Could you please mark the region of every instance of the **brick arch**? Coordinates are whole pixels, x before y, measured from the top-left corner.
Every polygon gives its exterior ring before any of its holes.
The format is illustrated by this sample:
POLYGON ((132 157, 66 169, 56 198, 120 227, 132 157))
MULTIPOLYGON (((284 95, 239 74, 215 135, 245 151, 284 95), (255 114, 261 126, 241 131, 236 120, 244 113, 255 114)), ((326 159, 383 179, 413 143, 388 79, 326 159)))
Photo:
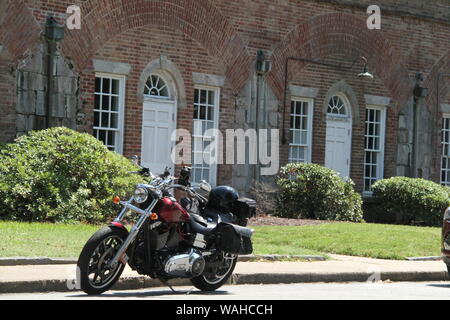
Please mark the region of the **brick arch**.
MULTIPOLYGON (((301 57, 315 60, 319 60, 334 54, 342 54, 349 57, 348 66, 352 60, 362 55, 368 58, 370 71, 380 78, 385 86, 397 103, 398 110, 405 106, 412 95, 413 85, 409 78, 408 71, 401 63, 401 57, 397 55, 387 41, 383 38, 382 31, 368 29, 365 21, 352 15, 341 13, 335 13, 316 16, 304 23, 299 25, 288 34, 274 51, 272 56, 273 64, 272 72, 268 76, 268 80, 281 100, 284 92, 284 70, 287 57, 301 57)), ((297 72, 305 67, 308 63, 296 62, 296 66, 293 70, 297 72)), ((357 66, 354 71, 357 72, 357 66)))
MULTIPOLYGON (((441 109, 437 105, 437 83, 439 74, 450 74, 450 49, 438 61, 432 68, 431 71, 425 80, 423 86, 429 89, 429 95, 425 98, 425 102, 429 109, 437 112, 441 109)), ((444 103, 445 99, 450 93, 450 76, 444 77, 439 77, 439 103, 444 103)))
POLYGON ((228 20, 207 0, 190 0, 180 1, 174 0, 160 1, 138 0, 88 0, 81 6, 83 21, 83 25, 81 30, 68 31, 66 38, 62 44, 62 50, 65 56, 73 60, 76 71, 81 71, 87 66, 95 53, 106 43, 115 36, 125 31, 140 27, 156 25, 169 27, 182 32, 187 36, 201 44, 207 51, 211 55, 218 58, 226 68, 226 74, 232 84, 233 89, 237 92, 243 87, 249 76, 250 66, 253 59, 249 54, 246 46, 228 20))
POLYGON ((431 139, 431 144, 435 147, 436 153, 440 156, 434 156, 432 162, 432 171, 435 172, 431 174, 437 181, 440 179, 441 161, 442 148, 440 127, 442 127, 441 104, 445 103, 450 94, 450 77, 447 76, 439 78, 439 102, 437 95, 437 85, 439 74, 450 74, 450 49, 435 63, 423 84, 424 87, 429 89, 428 95, 424 100, 425 103, 433 117, 434 127, 437 128, 431 139))
POLYGON ((28 53, 33 51, 35 46, 39 45, 42 30, 31 11, 26 4, 23 3, 23 0, 7 0, 0 3, 0 43, 8 52, 13 61, 17 61, 22 58, 28 53))

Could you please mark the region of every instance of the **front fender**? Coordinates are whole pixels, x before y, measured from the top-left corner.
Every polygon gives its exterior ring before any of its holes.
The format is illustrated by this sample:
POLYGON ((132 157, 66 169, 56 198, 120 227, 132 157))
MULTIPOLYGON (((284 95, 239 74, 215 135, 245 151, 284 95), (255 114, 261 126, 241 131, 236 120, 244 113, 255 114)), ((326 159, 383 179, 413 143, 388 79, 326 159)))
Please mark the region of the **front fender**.
POLYGON ((124 225, 119 222, 112 222, 109 227, 112 228, 120 229, 126 232, 128 236, 129 232, 124 225))

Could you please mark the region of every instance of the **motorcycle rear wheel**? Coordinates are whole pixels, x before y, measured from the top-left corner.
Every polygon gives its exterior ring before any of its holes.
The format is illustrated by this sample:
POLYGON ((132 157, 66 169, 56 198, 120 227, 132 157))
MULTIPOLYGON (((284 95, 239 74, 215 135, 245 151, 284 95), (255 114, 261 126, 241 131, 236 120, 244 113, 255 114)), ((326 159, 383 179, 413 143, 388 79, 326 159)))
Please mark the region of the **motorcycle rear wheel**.
POLYGON ((127 233, 123 230, 110 227, 106 227, 95 233, 88 241, 81 252, 77 265, 79 269, 80 280, 81 289, 89 295, 99 295, 109 290, 117 281, 120 277, 125 267, 125 264, 119 262, 113 269, 108 268, 108 263, 115 255, 127 236, 127 233))
POLYGON ((236 266, 238 258, 237 256, 223 253, 222 266, 215 268, 208 267, 207 263, 204 274, 198 277, 191 279, 191 283, 198 289, 205 292, 211 292, 216 290, 223 286, 229 279, 232 275, 236 266))

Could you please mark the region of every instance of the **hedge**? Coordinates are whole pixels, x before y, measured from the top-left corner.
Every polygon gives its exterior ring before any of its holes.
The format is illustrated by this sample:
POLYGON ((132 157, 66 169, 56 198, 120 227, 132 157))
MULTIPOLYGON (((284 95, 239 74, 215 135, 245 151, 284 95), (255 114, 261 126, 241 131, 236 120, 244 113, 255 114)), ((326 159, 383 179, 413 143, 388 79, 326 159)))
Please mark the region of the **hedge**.
POLYGON ((290 218, 304 218, 324 220, 331 220, 361 222, 363 217, 362 208, 362 200, 360 194, 356 193, 354 189, 354 183, 350 179, 346 181, 339 176, 338 173, 328 168, 316 164, 298 163, 294 163, 282 168, 277 183, 280 188, 278 199, 278 204, 277 215, 290 218))
POLYGON ((441 226, 442 220, 445 209, 450 206, 450 188, 438 184, 431 181, 419 178, 397 177, 381 180, 377 182, 372 186, 373 192, 373 196, 377 198, 381 204, 382 210, 395 217, 396 224, 416 224, 428 226, 441 226))
POLYGON ((66 128, 52 128, 47 130, 32 132, 20 138, 14 143, 4 146, 0 152, 0 219, 5 220, 51 222, 76 222, 99 223, 117 214, 118 207, 112 203, 111 199, 116 195, 123 196, 127 193, 134 190, 134 185, 140 181, 139 177, 127 173, 137 169, 131 162, 120 155, 110 151, 98 140, 88 134, 82 134, 66 128))

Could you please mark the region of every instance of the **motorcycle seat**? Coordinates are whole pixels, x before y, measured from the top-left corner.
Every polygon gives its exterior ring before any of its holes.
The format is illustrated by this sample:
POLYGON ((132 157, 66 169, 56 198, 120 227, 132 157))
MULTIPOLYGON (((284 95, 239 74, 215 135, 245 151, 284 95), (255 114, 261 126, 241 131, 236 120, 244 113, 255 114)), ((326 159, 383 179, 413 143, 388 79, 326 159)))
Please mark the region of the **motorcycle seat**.
POLYGON ((205 216, 210 219, 216 224, 217 224, 221 222, 228 223, 232 223, 234 217, 232 213, 228 212, 222 212, 218 210, 214 209, 206 208, 204 211, 204 216, 205 216))
POLYGON ((200 216, 195 214, 191 214, 190 217, 190 224, 194 231, 201 234, 206 235, 210 234, 217 226, 217 224, 215 223, 208 223, 204 218, 200 216))

